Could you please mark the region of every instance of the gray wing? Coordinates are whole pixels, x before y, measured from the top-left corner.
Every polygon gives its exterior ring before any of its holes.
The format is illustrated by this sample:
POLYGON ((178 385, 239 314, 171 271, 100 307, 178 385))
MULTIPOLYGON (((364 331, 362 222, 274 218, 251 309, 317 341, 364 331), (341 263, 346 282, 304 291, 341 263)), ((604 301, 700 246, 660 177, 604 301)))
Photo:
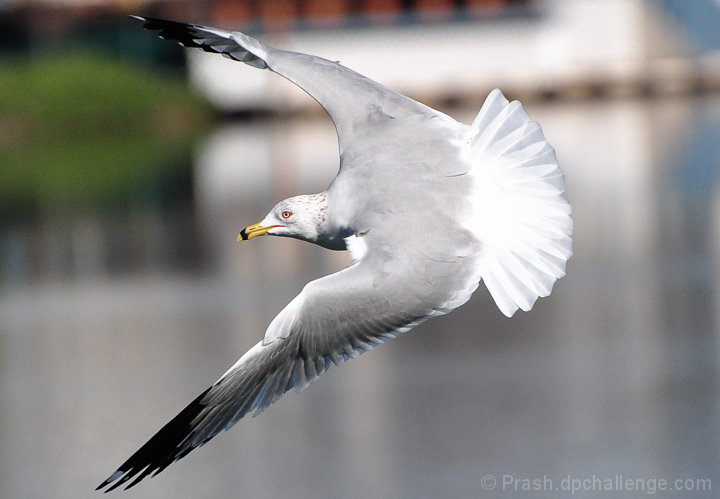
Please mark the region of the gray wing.
POLYGON ((387 120, 402 116, 418 115, 431 116, 437 113, 433 110, 337 63, 315 56, 268 47, 256 39, 237 31, 233 32, 204 26, 148 17, 131 16, 146 22, 144 27, 149 30, 159 30, 159 37, 177 41, 183 46, 200 48, 208 52, 219 53, 229 58, 263 69, 269 69, 296 84, 321 104, 329 114, 336 127, 342 152, 345 144, 355 140, 364 129, 355 125, 367 123, 369 115, 376 121, 381 117, 387 120))
POLYGON ((134 478, 127 488, 132 487, 148 475, 157 473, 233 425, 249 412, 259 413, 291 389, 302 390, 334 364, 339 365, 410 329, 428 317, 444 313, 458 293, 458 280, 451 277, 454 272, 463 272, 462 262, 418 262, 418 255, 409 255, 405 258, 387 259, 376 251, 349 268, 309 283, 303 290, 271 323, 263 340, 250 350, 214 384, 192 402, 125 462, 98 489, 109 486, 110 491, 134 478))

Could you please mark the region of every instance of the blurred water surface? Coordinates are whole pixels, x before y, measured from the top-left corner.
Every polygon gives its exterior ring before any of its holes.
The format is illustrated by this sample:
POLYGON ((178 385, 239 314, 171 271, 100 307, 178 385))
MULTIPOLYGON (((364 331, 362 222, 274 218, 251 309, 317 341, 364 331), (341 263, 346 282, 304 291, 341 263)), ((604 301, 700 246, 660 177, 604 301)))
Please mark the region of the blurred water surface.
MULTIPOLYGON (((423 497, 516 496, 502 478, 552 479, 557 487, 564 477, 707 478, 719 489, 720 435, 717 265, 720 236, 720 195, 717 183, 720 159, 720 97, 623 99, 538 103, 527 106, 532 118, 540 121, 564 168, 576 226, 574 256, 550 298, 540 300, 533 311, 507 319, 498 312, 482 286, 468 304, 330 372, 301 395, 291 393, 256 419, 247 419, 124 497, 423 497), (495 489, 489 489, 485 474, 496 478, 495 489)), ((333 125, 325 117, 219 126, 196 153, 195 200, 169 218, 152 210, 138 213, 140 232, 157 236, 139 271, 116 274, 81 256, 95 254, 92 244, 80 244, 81 270, 28 281, 6 273, 0 304, 0 497, 91 497, 93 488, 262 336, 267 324, 307 281, 345 266, 348 257, 293 240, 262 238, 240 246, 233 241, 239 229, 260 219, 282 196, 323 189, 335 173, 333 125), (205 261, 191 271, 178 271, 164 256, 183 245, 182 233, 205 261), (322 144, 316 164, 302 164, 281 145, 311 141, 322 144), (233 192, 222 194, 224 164, 232 174, 235 162, 248 165, 234 174, 249 190, 233 202, 233 192), (250 159, 234 141, 270 141, 250 159), (174 237, 164 237, 170 219, 174 237)), ((87 224, 72 222, 83 241, 95 234, 112 234, 116 220, 103 214, 87 224)), ((477 109, 450 109, 448 113, 469 123, 477 109)), ((4 247, 13 246, 7 233, 4 247)))

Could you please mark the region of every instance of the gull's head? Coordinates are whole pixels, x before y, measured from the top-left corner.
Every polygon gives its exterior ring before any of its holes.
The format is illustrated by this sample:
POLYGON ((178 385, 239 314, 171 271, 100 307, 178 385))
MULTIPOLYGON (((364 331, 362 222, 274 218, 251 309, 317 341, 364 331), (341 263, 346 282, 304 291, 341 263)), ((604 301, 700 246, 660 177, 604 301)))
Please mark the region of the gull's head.
POLYGON ((238 236, 237 241, 247 240, 267 234, 276 236, 291 237, 311 242, 317 242, 320 237, 326 222, 326 202, 325 193, 310 195, 303 195, 289 198, 278 203, 261 222, 249 226, 242 230, 238 236))

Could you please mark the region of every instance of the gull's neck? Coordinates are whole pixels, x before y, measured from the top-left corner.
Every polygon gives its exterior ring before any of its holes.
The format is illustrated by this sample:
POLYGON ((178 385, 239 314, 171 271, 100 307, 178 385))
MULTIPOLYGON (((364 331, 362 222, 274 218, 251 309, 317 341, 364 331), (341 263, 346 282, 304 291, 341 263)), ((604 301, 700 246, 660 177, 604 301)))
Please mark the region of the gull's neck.
POLYGON ((315 219, 317 226, 317 232, 318 236, 314 243, 329 249, 338 250, 346 250, 344 238, 352 234, 352 231, 345 228, 338 227, 332 222, 332 218, 328 213, 327 190, 320 193, 302 196, 307 199, 308 204, 311 204, 315 213, 315 219))

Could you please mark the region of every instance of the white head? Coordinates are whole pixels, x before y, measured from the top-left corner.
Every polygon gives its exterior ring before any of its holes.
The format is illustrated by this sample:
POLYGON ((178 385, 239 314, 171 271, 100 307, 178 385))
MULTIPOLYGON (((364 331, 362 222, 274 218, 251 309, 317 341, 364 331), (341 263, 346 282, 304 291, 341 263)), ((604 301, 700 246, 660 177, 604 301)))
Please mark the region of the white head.
POLYGON ((326 214, 327 205, 325 192, 318 194, 296 196, 279 202, 267 215, 261 222, 247 227, 241 231, 238 237, 238 241, 251 239, 265 234, 295 238, 321 244, 321 240, 328 237, 326 214))

